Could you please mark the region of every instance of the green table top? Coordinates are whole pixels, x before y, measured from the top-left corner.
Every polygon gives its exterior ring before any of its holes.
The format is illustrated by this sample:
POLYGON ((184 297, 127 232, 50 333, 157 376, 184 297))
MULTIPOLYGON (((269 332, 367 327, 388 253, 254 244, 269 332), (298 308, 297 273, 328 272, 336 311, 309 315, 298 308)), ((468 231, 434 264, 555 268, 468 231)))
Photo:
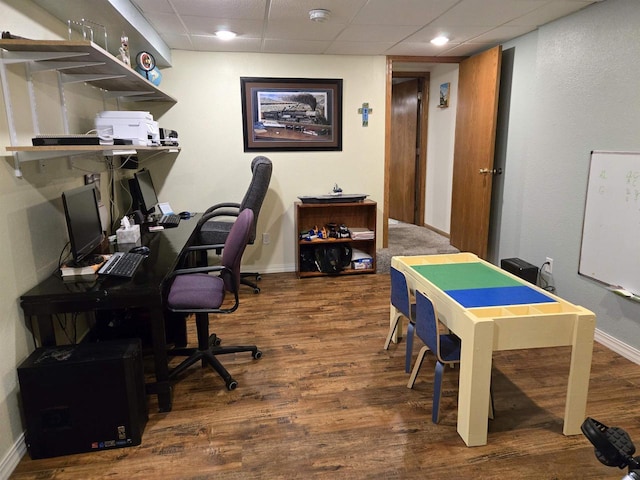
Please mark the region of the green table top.
POLYGON ((469 263, 457 263, 425 265, 416 265, 412 267, 421 275, 443 291, 452 290, 514 286, 524 285, 523 283, 481 263, 477 262, 469 263))

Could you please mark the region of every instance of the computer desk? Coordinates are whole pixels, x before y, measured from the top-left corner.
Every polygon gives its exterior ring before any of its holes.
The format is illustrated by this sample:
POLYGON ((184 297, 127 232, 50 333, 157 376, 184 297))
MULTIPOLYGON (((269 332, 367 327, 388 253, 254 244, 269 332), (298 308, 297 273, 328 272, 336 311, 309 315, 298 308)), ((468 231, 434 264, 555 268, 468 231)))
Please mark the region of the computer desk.
POLYGON ((20 297, 21 305, 26 318, 35 319, 40 340, 42 346, 55 345, 54 318, 56 314, 102 310, 114 310, 130 308, 138 308, 146 310, 150 316, 152 344, 155 368, 155 382, 146 384, 147 394, 157 394, 160 412, 169 412, 172 407, 172 388, 169 378, 169 373, 163 302, 163 289, 165 280, 177 265, 184 247, 189 244, 200 215, 196 215, 190 219, 181 221, 178 227, 150 233, 143 225, 141 243, 150 247, 150 254, 140 265, 133 278, 127 279, 108 277, 93 277, 85 278, 81 281, 65 280, 56 275, 52 275, 20 297))
MULTIPOLYGON (((462 340, 459 382, 457 430, 467 446, 485 445, 487 441, 492 355, 492 351, 545 347, 572 346, 563 428, 563 435, 581 434, 580 428, 585 416, 595 328, 595 315, 590 311, 570 303, 480 259, 471 253, 392 257, 392 266, 405 273, 410 289, 421 291, 433 301, 442 322, 462 340)), ((395 318, 395 308, 391 306, 391 319, 395 318)))

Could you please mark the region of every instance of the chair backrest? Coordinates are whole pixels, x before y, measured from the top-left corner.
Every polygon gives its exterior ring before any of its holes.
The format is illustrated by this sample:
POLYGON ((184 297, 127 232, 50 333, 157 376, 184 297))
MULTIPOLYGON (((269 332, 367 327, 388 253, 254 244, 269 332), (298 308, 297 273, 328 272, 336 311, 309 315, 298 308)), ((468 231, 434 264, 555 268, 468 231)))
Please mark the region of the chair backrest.
POLYGON ((435 309, 431 300, 422 293, 416 290, 416 320, 415 333, 425 344, 433 352, 439 357, 439 335, 437 315, 435 309))
POLYGON ((252 161, 251 165, 252 175, 252 179, 243 199, 240 204, 240 211, 248 208, 252 210, 254 215, 254 220, 250 233, 248 243, 254 244, 256 234, 256 228, 258 216, 269 186, 270 180, 272 173, 272 163, 269 158, 262 156, 257 156, 252 161))
POLYGON ((248 241, 249 235, 254 218, 254 214, 251 209, 247 208, 242 210, 233 224, 224 245, 221 261, 222 265, 232 271, 235 278, 235 283, 232 282, 232 277, 228 275, 223 276, 226 290, 230 292, 238 292, 240 284, 240 275, 241 259, 248 241))
POLYGON ((390 268, 391 284, 391 304, 395 306, 406 318, 411 319, 410 293, 408 287, 407 281, 404 273, 392 267, 390 268))

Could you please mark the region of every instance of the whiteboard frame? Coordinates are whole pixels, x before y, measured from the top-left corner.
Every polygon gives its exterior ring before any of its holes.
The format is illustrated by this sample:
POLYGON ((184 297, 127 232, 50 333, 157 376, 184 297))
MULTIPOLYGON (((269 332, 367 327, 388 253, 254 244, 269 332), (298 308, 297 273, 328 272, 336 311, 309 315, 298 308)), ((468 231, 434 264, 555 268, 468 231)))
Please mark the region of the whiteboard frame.
MULTIPOLYGON (((589 172, 586 189, 582 233, 578 271, 579 275, 589 278, 601 284, 626 297, 634 297, 639 298, 640 292, 640 266, 636 273, 625 272, 625 268, 629 266, 629 261, 621 256, 620 251, 640 252, 640 236, 630 238, 638 238, 635 248, 624 247, 625 233, 625 223, 615 225, 615 222, 627 222, 625 217, 618 218, 615 213, 603 210, 594 196, 599 194, 607 197, 619 193, 623 197, 625 192, 618 192, 614 184, 605 185, 604 194, 601 186, 598 192, 594 191, 596 177, 600 177, 600 171, 596 172, 593 169, 600 165, 598 156, 636 156, 638 161, 635 171, 639 174, 638 192, 640 189, 640 152, 628 151, 593 150, 590 156, 589 172), (601 215, 607 219, 598 217, 598 207, 601 215), (606 243, 602 240, 606 234, 606 243)), ((604 200, 609 202, 609 207, 616 206, 616 200, 612 199, 604 200)), ((637 216, 640 224, 640 202, 637 202, 638 209, 637 216)), ((640 226, 636 228, 640 231, 640 226)))

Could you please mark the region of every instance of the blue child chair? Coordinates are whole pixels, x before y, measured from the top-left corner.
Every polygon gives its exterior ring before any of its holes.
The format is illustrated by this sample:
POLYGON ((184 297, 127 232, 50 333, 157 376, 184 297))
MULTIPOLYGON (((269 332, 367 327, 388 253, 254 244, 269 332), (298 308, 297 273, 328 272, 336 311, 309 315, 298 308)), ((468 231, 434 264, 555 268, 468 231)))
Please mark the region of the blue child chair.
MULTIPOLYGON (((439 422, 442 381, 445 365, 453 365, 460 362, 461 350, 461 339, 454 334, 450 333, 440 333, 438 317, 434 306, 430 299, 420 292, 416 291, 416 317, 415 334, 426 344, 420 350, 408 383, 407 387, 412 389, 427 351, 431 350, 436 357, 435 373, 433 384, 433 396, 432 419, 433 423, 439 422)), ((493 401, 490 397, 489 417, 493 419, 493 401)))
POLYGON ((408 320, 406 346, 405 370, 408 374, 411 370, 411 364, 415 317, 415 303, 411 302, 411 297, 406 278, 403 272, 391 267, 390 271, 391 283, 391 304, 393 317, 390 323, 390 328, 385 342, 384 349, 388 349, 391 341, 397 331, 400 320, 403 316, 408 320))

